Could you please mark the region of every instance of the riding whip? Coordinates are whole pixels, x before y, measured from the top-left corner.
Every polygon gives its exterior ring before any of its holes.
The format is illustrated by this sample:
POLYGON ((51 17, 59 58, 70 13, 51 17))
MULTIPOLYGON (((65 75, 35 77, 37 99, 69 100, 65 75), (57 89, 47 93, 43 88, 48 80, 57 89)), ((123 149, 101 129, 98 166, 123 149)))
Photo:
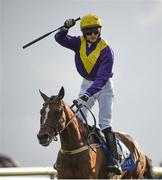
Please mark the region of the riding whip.
MULTIPOLYGON (((52 31, 47 33, 36 39, 23 46, 23 50, 24 49, 33 44, 37 42, 37 41, 41 41, 39 40, 43 39, 51 34, 56 31, 64 27, 64 25, 52 31)), ((73 19, 76 21, 80 20, 80 17, 76 18, 78 19, 73 19)))

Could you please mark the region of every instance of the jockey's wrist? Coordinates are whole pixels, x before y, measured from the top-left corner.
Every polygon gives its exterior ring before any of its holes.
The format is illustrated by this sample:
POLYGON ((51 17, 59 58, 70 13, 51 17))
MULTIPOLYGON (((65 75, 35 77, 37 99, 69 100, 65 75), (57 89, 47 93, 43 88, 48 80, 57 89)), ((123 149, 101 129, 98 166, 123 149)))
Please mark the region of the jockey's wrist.
POLYGON ((61 28, 64 30, 62 31, 68 32, 69 29, 65 27, 61 28))
POLYGON ((89 96, 85 93, 84 95, 79 98, 86 102, 89 100, 89 96))

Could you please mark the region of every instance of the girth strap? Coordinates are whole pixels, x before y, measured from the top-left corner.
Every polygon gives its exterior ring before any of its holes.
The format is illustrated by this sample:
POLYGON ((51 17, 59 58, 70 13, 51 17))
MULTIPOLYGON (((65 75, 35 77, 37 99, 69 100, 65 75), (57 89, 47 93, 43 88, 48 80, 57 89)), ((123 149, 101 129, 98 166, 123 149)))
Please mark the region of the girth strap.
POLYGON ((86 145, 82 147, 72 150, 68 150, 60 149, 60 152, 64 154, 68 154, 71 155, 79 153, 85 151, 89 149, 95 148, 99 148, 100 146, 100 144, 89 144, 91 145, 86 145))

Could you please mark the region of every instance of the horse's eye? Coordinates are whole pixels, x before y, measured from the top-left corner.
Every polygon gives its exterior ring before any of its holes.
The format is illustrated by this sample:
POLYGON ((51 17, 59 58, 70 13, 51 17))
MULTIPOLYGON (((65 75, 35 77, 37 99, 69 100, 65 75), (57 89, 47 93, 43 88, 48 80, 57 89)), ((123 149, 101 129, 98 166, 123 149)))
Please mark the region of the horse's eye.
POLYGON ((56 111, 55 114, 58 116, 60 113, 60 111, 56 111))
POLYGON ((62 113, 63 112, 59 110, 55 112, 56 116, 60 116, 62 113))

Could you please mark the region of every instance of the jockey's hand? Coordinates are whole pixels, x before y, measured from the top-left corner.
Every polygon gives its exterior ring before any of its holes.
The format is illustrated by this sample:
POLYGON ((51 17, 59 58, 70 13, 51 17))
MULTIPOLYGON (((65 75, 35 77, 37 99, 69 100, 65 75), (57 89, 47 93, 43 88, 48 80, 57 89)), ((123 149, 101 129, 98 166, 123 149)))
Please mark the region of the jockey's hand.
POLYGON ((78 106, 81 107, 85 105, 89 99, 88 93, 87 95, 85 92, 85 94, 78 98, 77 101, 78 106))
POLYGON ((68 29, 75 25, 75 23, 76 23, 74 19, 67 19, 64 23, 64 28, 67 29, 68 29))

